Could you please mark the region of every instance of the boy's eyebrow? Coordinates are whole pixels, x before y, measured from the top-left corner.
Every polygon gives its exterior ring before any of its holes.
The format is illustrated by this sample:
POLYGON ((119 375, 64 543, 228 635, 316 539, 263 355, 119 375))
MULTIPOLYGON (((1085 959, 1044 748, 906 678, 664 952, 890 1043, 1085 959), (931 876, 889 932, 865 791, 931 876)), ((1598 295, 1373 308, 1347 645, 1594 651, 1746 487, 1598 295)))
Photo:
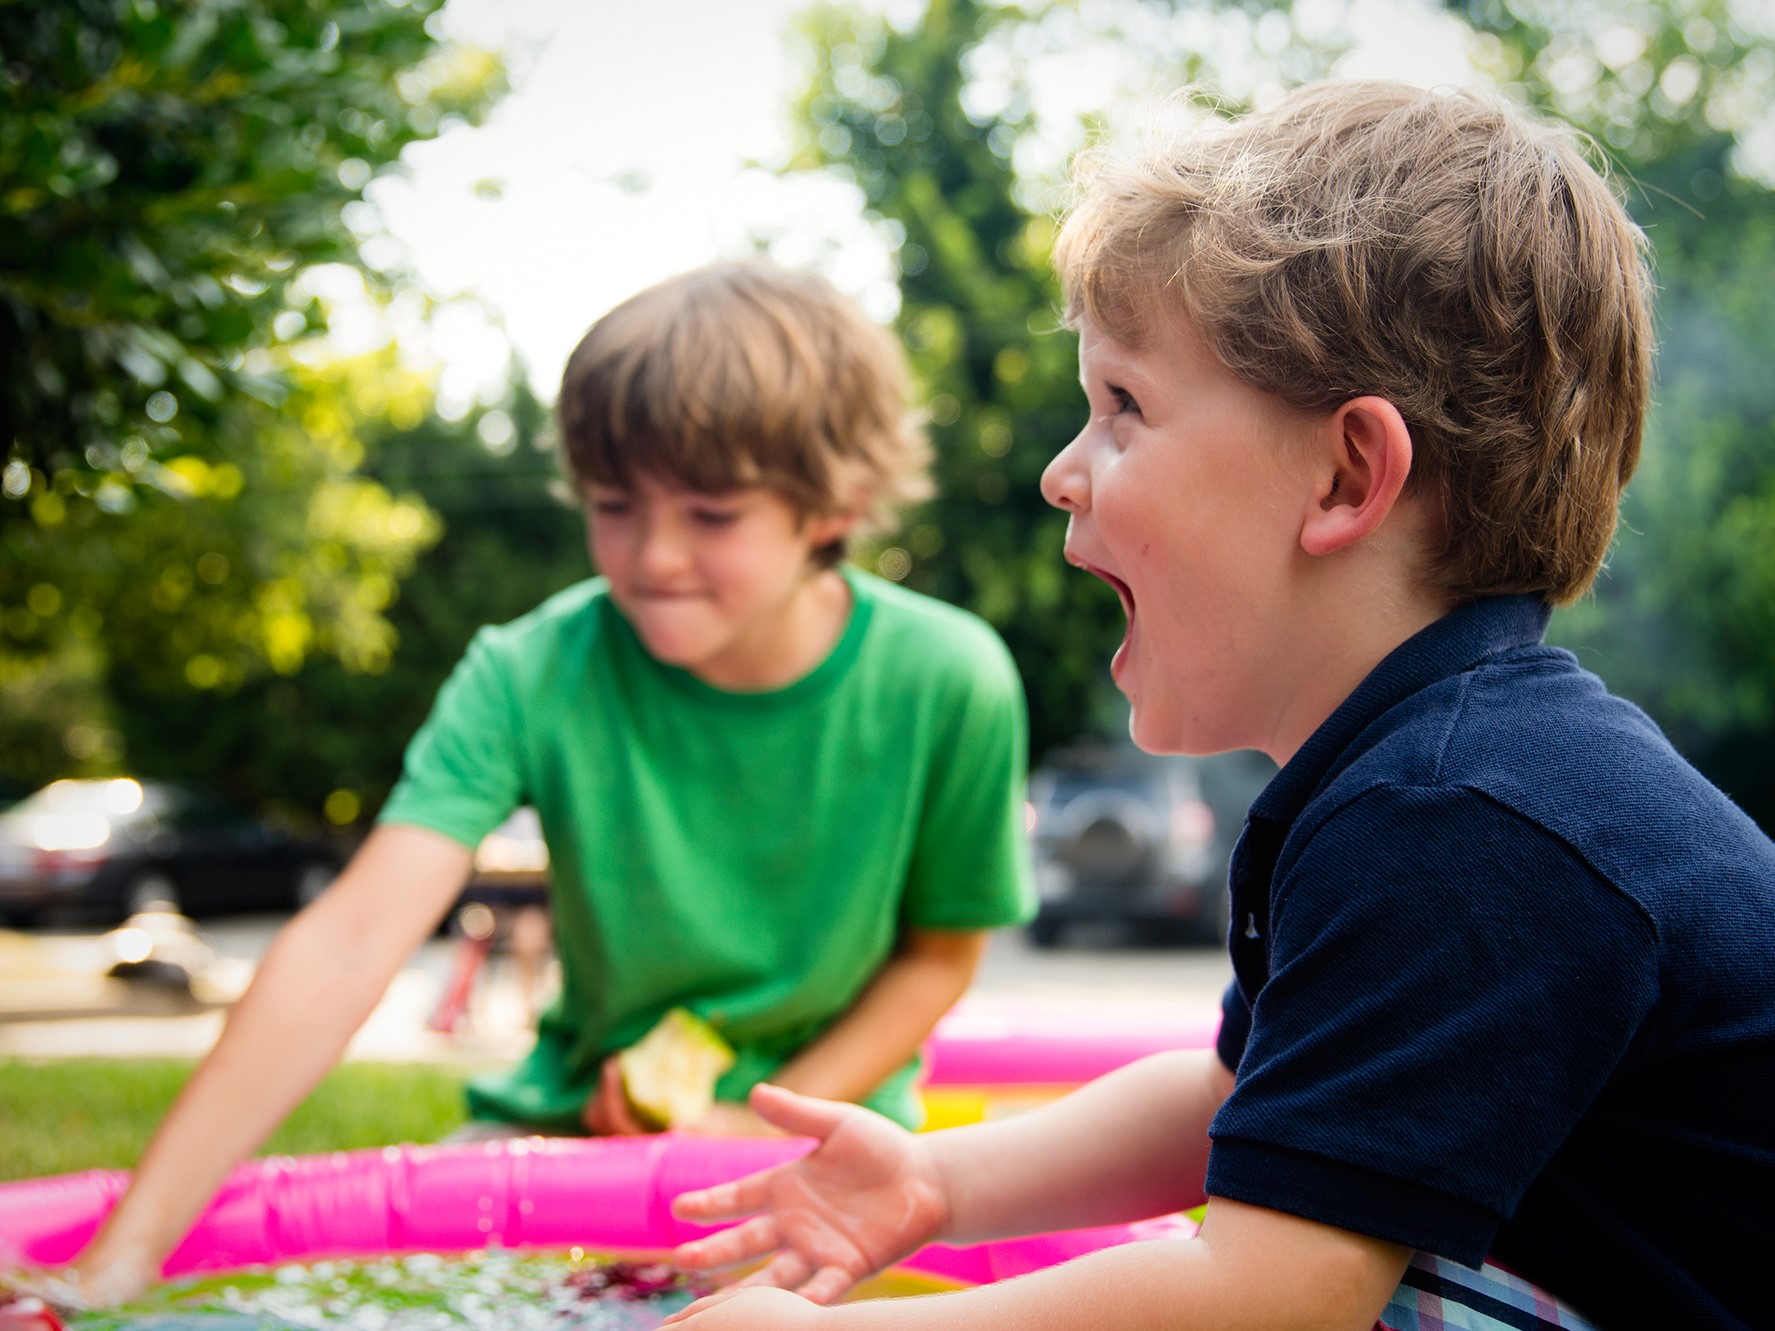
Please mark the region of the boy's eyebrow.
MULTIPOLYGON (((1151 375, 1143 372, 1116 348, 1098 350, 1093 362, 1095 370, 1099 378, 1116 386, 1137 388, 1149 385, 1152 381, 1151 375)), ((1081 360, 1079 379, 1081 387, 1085 386, 1088 375, 1081 360)))

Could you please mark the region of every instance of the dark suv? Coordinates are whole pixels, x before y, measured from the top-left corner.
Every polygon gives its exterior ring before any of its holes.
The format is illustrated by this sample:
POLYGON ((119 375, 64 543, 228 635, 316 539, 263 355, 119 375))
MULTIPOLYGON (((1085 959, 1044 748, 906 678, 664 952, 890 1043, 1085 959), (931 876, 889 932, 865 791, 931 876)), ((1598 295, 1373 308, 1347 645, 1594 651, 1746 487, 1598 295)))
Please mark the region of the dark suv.
POLYGON ((1241 752, 1203 758, 1149 755, 1129 744, 1084 742, 1056 752, 1032 774, 1029 792, 1039 911, 1028 932, 1038 946, 1054 946, 1070 921, 1097 920, 1124 922, 1148 934, 1165 934, 1202 942, 1224 940, 1227 909, 1226 868, 1249 806, 1276 769, 1263 755, 1241 752))
POLYGON ((0 815, 0 922, 23 923, 43 914, 92 914, 117 919, 154 907, 169 907, 190 915, 259 910, 284 910, 306 904, 326 887, 337 871, 337 860, 328 845, 283 831, 210 794, 176 785, 123 778, 56 781, 0 815))

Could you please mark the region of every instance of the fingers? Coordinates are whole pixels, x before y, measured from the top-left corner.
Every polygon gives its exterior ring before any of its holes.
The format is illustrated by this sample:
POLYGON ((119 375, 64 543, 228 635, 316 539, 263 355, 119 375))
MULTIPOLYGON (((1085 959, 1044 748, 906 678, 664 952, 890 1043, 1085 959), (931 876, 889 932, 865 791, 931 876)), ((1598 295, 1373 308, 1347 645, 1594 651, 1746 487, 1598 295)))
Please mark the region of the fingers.
POLYGON ((640 1135, 649 1131, 633 1114, 623 1087, 621 1069, 617 1056, 611 1055, 602 1064, 597 1088, 586 1104, 581 1117, 585 1125, 594 1135, 640 1135))
POLYGON ((816 1137, 823 1140, 832 1135, 855 1108, 850 1104, 808 1097, 768 1083, 760 1083, 751 1090, 749 1101, 752 1109, 767 1122, 792 1135, 816 1137))
POLYGON ((835 1303, 851 1290, 856 1281, 854 1275, 840 1267, 828 1265, 820 1268, 794 1291, 814 1304, 827 1305, 835 1303))
POLYGON ((758 1216, 743 1224, 679 1246, 673 1253, 673 1260, 680 1266, 698 1270, 715 1269, 735 1265, 762 1257, 782 1246, 780 1233, 774 1219, 768 1216, 758 1216))
POLYGON ((662 1328, 683 1322, 692 1317, 707 1311, 733 1297, 738 1291, 738 1286, 728 1286, 693 1302, 665 1319, 660 1324, 662 1328))
POLYGON ((22 1296, 15 1299, 0 1293, 0 1331, 64 1331, 64 1323, 55 1311, 40 1298, 33 1296, 22 1296))
POLYGON ((794 1290, 808 1280, 813 1271, 812 1264, 798 1253, 790 1250, 780 1253, 762 1268, 735 1282, 732 1288, 764 1287, 790 1290, 794 1290))
POLYGON ((582 1123, 591 1134, 598 1135, 610 1135, 612 1129, 609 1123, 606 1105, 606 1088, 612 1063, 608 1060, 601 1066, 599 1080, 586 1100, 581 1113, 582 1123))
POLYGON ((680 1194, 671 1203, 672 1213, 676 1218, 699 1222, 716 1222, 754 1214, 766 1208, 772 1181, 786 1166, 778 1165, 731 1182, 680 1194))

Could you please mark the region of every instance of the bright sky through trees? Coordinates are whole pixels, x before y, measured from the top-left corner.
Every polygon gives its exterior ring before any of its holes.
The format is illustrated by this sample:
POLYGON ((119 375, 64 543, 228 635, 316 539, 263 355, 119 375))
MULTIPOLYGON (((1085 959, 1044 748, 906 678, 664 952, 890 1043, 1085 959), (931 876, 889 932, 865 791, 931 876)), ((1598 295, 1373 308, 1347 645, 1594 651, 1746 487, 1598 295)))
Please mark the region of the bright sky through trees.
MULTIPOLYGON (((442 18, 448 35, 505 52, 515 88, 482 127, 454 129, 408 152, 408 178, 380 181, 370 190, 393 240, 371 242, 371 252, 405 256, 427 289, 436 296, 475 295, 505 328, 500 334, 470 302, 447 306, 425 320, 415 299, 392 312, 399 338, 411 353, 443 362, 445 404, 500 381, 508 337, 541 393, 550 400, 566 355, 589 322, 625 296, 673 272, 746 249, 751 234, 771 236, 774 255, 788 263, 820 261, 833 279, 887 318, 895 301, 883 247, 860 218, 856 192, 833 180, 773 175, 790 148, 789 106, 804 77, 788 31, 805 0, 657 0, 644 7, 610 0, 450 0, 442 18)), ((1436 84, 1470 80, 1459 22, 1419 0, 1301 0, 1302 27, 1347 28, 1357 44, 1338 71, 1436 84)), ((1138 53, 1110 52, 1036 90, 1060 121, 1142 90, 1138 53)), ((338 273, 335 337, 348 347, 381 337, 376 319, 351 313, 355 275, 338 273)), ((889 17, 920 7, 893 0, 889 17)))

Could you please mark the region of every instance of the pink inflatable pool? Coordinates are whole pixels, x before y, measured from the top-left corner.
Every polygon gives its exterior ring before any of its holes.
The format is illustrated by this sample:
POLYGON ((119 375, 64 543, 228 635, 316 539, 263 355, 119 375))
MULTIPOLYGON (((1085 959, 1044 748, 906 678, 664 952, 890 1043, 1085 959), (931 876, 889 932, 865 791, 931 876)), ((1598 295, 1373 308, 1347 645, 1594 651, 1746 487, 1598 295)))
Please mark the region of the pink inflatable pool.
MULTIPOLYGON (((164 1268, 167 1276, 334 1256, 367 1256, 416 1251, 461 1252, 489 1246, 659 1251, 704 1231, 672 1218, 669 1201, 683 1191, 722 1182, 805 1152, 807 1140, 715 1139, 670 1135, 589 1140, 533 1139, 460 1146, 408 1146, 320 1156, 257 1160, 237 1169, 164 1268)), ((128 1180, 122 1171, 91 1171, 0 1186, 0 1265, 19 1262, 52 1265, 68 1261, 87 1243, 128 1180)), ((1010 1277, 1132 1239, 1189 1236, 1195 1228, 1185 1217, 1165 1217, 1131 1226, 1111 1226, 959 1248, 931 1245, 904 1264, 911 1270, 970 1285, 1010 1277)))
POLYGON ((1219 1010, 1191 1010, 1169 1005, 1029 1009, 1001 1000, 964 999, 938 1025, 926 1045, 927 1084, 934 1087, 971 1086, 1077 1086, 1143 1057, 1168 1050, 1212 1047, 1219 1028, 1219 1010))
MULTIPOLYGON (((701 1232, 671 1217, 670 1200, 680 1193, 735 1178, 804 1152, 807 1141, 664 1136, 586 1140, 534 1139, 460 1146, 406 1146, 320 1156, 259 1159, 236 1169, 164 1269, 167 1276, 332 1256, 368 1256, 415 1251, 464 1252, 489 1246, 659 1251, 701 1232)), ((929 1096, 951 1098, 935 1120, 965 1121, 1015 1101, 999 1094, 1025 1088, 1052 1095, 1151 1053, 1213 1044, 1216 1016, 1152 1010, 1036 1012, 972 1001, 945 1017, 927 1047, 929 1096)), ((89 1240, 128 1182, 122 1171, 93 1171, 0 1185, 0 1267, 17 1261, 54 1266, 73 1258, 89 1240)), ((962 1248, 929 1246, 905 1265, 922 1273, 973 1285, 1016 1275, 1133 1238, 1192 1235, 1195 1226, 1183 1216, 962 1248)))

